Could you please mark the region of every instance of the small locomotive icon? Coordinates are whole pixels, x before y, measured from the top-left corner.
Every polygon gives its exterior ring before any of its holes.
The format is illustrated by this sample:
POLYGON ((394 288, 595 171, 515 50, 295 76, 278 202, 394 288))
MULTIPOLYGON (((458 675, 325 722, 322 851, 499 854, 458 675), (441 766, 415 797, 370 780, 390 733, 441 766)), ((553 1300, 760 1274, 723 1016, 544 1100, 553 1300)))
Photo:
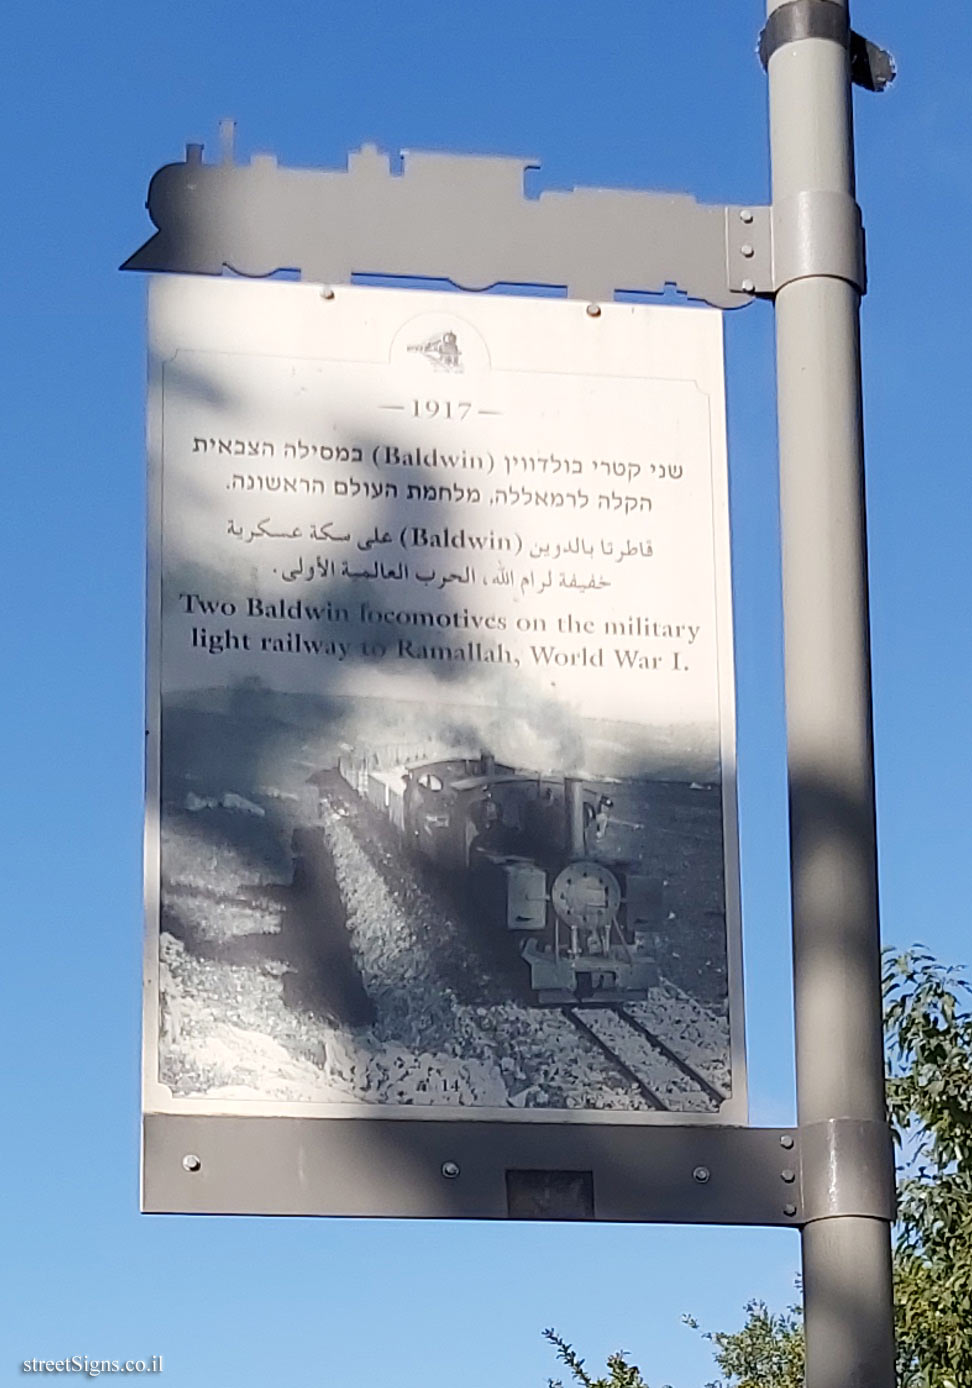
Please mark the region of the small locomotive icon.
POLYGON ((456 333, 450 330, 419 343, 411 344, 406 348, 409 353, 419 353, 432 363, 435 368, 454 372, 462 371, 461 358, 462 354, 458 344, 456 333))

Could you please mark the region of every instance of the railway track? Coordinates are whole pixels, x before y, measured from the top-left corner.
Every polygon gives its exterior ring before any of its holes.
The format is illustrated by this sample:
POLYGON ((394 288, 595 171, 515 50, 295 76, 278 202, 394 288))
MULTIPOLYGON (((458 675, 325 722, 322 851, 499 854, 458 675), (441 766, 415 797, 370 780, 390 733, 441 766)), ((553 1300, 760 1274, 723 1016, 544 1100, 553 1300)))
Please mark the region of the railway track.
MULTIPOLYGON (((492 1002, 509 1003, 523 966, 507 975, 498 958, 486 957, 474 933, 453 921, 454 903, 444 897, 438 880, 425 881, 424 863, 404 859, 400 840, 387 822, 336 775, 321 787, 322 802, 339 815, 371 864, 411 920, 422 922, 440 938, 436 967, 460 1000, 488 1006, 492 1002)), ((538 1030, 541 1019, 559 1013, 583 1039, 587 1049, 598 1052, 603 1066, 593 1084, 592 1093, 623 1080, 623 1086, 641 1096, 643 1106, 659 1112, 713 1113, 728 1097, 621 1003, 601 1005, 566 1004, 555 1008, 538 1007, 526 993, 521 1004, 525 1020, 535 1016, 534 1030, 538 1030)), ((538 1072, 535 1083, 545 1085, 538 1072)))
POLYGON ((705 1102, 699 1105, 701 1111, 717 1109, 728 1097, 622 1006, 582 1008, 565 1005, 561 1012, 583 1036, 595 1045, 658 1111, 685 1111, 685 1097, 694 1094, 705 1102))

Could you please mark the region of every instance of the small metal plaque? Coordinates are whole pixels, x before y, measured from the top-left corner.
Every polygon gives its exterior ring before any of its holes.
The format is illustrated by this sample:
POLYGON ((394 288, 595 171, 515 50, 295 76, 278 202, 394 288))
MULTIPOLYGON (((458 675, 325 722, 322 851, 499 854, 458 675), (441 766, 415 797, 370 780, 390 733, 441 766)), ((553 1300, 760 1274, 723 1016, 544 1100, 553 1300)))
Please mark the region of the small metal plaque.
POLYGON ((594 1197, 593 1172, 587 1171, 507 1170, 506 1177, 509 1216, 514 1219, 567 1220, 589 1220, 594 1218, 594 1197))

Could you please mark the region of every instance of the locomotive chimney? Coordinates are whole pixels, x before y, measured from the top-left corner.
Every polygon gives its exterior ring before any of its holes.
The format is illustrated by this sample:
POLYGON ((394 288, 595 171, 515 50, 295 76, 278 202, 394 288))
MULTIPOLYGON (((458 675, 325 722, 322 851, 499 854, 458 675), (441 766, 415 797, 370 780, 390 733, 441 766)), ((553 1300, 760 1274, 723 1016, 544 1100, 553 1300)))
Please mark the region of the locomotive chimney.
POLYGON ((575 777, 564 777, 565 799, 564 805, 565 815, 565 845, 567 854, 570 859, 579 859, 585 857, 585 834, 583 788, 583 781, 575 777))

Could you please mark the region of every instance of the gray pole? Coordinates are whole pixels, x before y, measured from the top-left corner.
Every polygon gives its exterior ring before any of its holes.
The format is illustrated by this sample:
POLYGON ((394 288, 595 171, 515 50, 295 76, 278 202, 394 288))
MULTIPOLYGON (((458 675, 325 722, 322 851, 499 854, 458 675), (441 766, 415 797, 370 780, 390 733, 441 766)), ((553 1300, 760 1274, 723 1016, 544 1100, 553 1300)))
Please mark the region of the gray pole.
MULTIPOLYGON (((849 1119, 868 1127, 885 1123, 877 900, 860 379, 858 238, 856 225, 849 57, 840 33, 847 23, 847 0, 768 0, 772 31, 779 44, 768 60, 776 274, 777 358, 798 1098, 801 1130, 849 1119)), ((806 1224, 802 1233, 808 1388, 893 1388, 894 1358, 889 1221, 841 1212, 840 1188, 855 1181, 837 1157, 829 1174, 834 1208, 806 1224)))

